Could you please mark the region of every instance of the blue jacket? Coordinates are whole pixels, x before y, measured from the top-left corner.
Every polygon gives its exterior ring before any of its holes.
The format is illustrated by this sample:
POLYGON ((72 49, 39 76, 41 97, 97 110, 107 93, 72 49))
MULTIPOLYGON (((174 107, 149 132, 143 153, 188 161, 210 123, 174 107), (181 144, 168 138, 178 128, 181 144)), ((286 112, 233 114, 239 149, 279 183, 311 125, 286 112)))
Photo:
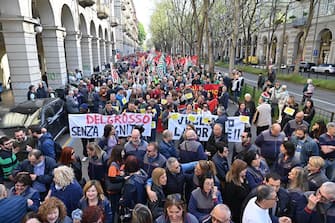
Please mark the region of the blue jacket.
POLYGON ((136 204, 139 203, 146 204, 147 200, 146 198, 145 183, 148 177, 144 170, 141 169, 139 173, 134 174, 130 176, 130 178, 126 180, 123 189, 123 195, 120 200, 120 205, 124 207, 129 207, 127 208, 133 209, 136 204))
POLYGON ((217 172, 217 176, 221 182, 222 181, 225 182, 225 178, 226 174, 229 170, 229 168, 228 161, 226 157, 221 157, 217 152, 212 158, 212 160, 214 163, 216 167, 217 172))
MULTIPOLYGON (((33 201, 33 203, 32 205, 28 207, 28 211, 30 211, 37 212, 40 205, 40 195, 38 191, 30 187, 28 187, 23 193, 18 196, 20 196, 25 197, 23 198, 29 199, 33 201)), ((16 194, 15 187, 12 187, 9 192, 8 197, 16 196, 16 194)))
POLYGON ((284 160, 284 154, 280 153, 278 157, 278 161, 274 163, 274 172, 278 173, 281 177, 281 183, 286 185, 288 182, 288 174, 291 170, 293 168, 300 165, 300 160, 299 160, 294 156, 287 159, 289 160, 284 160))
MULTIPOLYGON (((48 190, 53 180, 53 171, 57 166, 55 160, 49 157, 45 156, 44 158, 45 166, 44 175, 37 176, 36 181, 40 183, 45 185, 46 189, 48 190)), ((19 173, 22 172, 27 172, 31 174, 34 174, 34 166, 32 165, 31 164, 28 159, 27 159, 18 164, 20 165, 18 165, 13 171, 13 173, 12 173, 14 177, 19 173)), ((43 191, 38 191, 41 192, 45 192, 43 191)))
MULTIPOLYGON (((105 218, 104 223, 113 223, 113 215, 110 202, 109 201, 106 197, 104 200, 100 200, 99 198, 98 205, 102 210, 103 210, 105 218)), ((88 207, 88 203, 87 199, 82 198, 79 202, 78 207, 80 209, 84 212, 84 210, 88 207)))
POLYGON ((296 217, 297 223, 334 223, 335 221, 335 202, 330 203, 329 206, 325 204, 323 204, 319 202, 315 208, 316 209, 312 210, 307 209, 308 197, 313 193, 315 192, 311 191, 308 191, 310 192, 306 192, 298 202, 297 205, 297 213, 296 217), (324 210, 324 214, 320 214, 323 212, 320 210, 324 210))
POLYGON ((250 189, 251 190, 261 184, 263 183, 264 177, 261 171, 254 168, 255 167, 248 166, 247 168, 246 179, 248 183, 248 185, 250 189))
POLYGON ((156 167, 160 167, 164 168, 166 163, 166 158, 162 155, 159 152, 157 156, 158 157, 152 158, 148 157, 147 153, 146 155, 145 153, 142 164, 142 168, 150 177, 152 173, 152 172, 156 167))
POLYGON ((175 146, 173 142, 169 142, 167 143, 163 140, 161 140, 159 144, 159 152, 167 159, 171 157, 173 157, 178 158, 177 153, 175 146))
POLYGON ((70 216, 71 216, 72 211, 73 211, 78 208, 78 204, 83 195, 83 191, 81 187, 77 181, 75 179, 71 184, 59 190, 56 189, 54 184, 53 183, 50 189, 51 191, 51 196, 56 197, 62 201, 65 205, 67 210, 67 215, 70 216))
POLYGON ((50 133, 45 133, 39 138, 38 143, 38 148, 42 153, 44 155, 50 157, 54 159, 56 159, 55 148, 54 141, 50 133))
MULTIPOLYGON (((300 157, 300 161, 302 166, 306 166, 308 162, 310 156, 319 156, 319 149, 318 145, 311 137, 307 136, 308 137, 304 140, 302 145, 301 146, 300 157)), ((298 147, 299 142, 298 138, 296 136, 292 136, 290 139, 290 141, 294 144, 298 151, 298 147)))
POLYGON ((100 159, 97 157, 92 157, 89 159, 88 170, 88 175, 91 181, 92 180, 99 180, 102 184, 104 181, 105 175, 106 175, 108 170, 107 163, 108 158, 107 153, 103 152, 102 156, 100 159))
POLYGON ((285 134, 281 132, 279 136, 273 136, 270 130, 266 130, 256 137, 255 144, 260 148, 261 156, 262 156, 267 159, 275 160, 277 158, 280 151, 280 147, 282 143, 285 136, 285 134))
POLYGON ((16 223, 21 222, 22 219, 27 212, 27 199, 21 196, 14 196, 6 198, 0 199, 0 218, 2 223, 16 223))
POLYGON ((194 161, 205 160, 207 160, 207 156, 204 151, 203 145, 199 142, 195 140, 187 140, 182 143, 181 143, 179 147, 180 161, 182 163, 186 163, 194 161))

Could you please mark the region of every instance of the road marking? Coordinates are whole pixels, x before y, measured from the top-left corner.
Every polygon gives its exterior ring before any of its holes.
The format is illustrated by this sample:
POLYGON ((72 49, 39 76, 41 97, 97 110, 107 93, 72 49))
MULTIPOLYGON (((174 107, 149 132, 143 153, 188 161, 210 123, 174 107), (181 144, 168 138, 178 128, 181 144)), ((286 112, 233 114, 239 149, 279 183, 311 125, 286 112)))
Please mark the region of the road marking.
POLYGON ((74 142, 72 142, 72 138, 70 136, 65 142, 63 145, 63 147, 65 147, 70 145, 74 142))

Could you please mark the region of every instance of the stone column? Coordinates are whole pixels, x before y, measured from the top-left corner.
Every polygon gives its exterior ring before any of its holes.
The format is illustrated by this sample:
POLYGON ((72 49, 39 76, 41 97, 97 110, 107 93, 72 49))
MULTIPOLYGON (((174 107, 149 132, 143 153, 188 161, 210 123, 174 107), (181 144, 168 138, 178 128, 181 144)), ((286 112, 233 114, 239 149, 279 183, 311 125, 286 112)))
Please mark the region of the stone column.
POLYGON ((82 58, 83 72, 84 76, 88 76, 92 74, 93 72, 93 67, 92 48, 92 36, 88 35, 83 35, 81 40, 81 44, 82 58))
POLYGON ((111 61, 112 50, 112 46, 111 48, 112 44, 111 41, 106 41, 106 63, 111 63, 112 59, 111 61))
POLYGON ((65 85, 67 82, 67 75, 65 55, 64 45, 64 41, 65 29, 62 27, 48 26, 50 27, 43 27, 42 37, 45 56, 46 62, 48 82, 49 86, 55 89, 65 85))
POLYGON ((67 67, 67 71, 70 72, 75 72, 75 69, 83 70, 82 69, 81 48, 80 45, 80 37, 78 32, 68 32, 66 33, 65 42, 65 51, 67 67))
POLYGON ((106 47, 105 40, 101 39, 100 42, 100 58, 101 66, 105 64, 106 62, 106 47))
POLYGON ((334 63, 335 59, 335 39, 332 39, 331 43, 329 56, 328 61, 330 63, 334 63))
POLYGON ((0 20, 2 27, 2 31, 4 39, 6 51, 8 57, 11 79, 14 97, 14 102, 17 103, 22 102, 27 100, 27 96, 28 86, 32 84, 36 86, 41 80, 41 75, 39 65, 34 26, 35 21, 26 19, 21 17, 17 17, 15 18, 4 18, 0 20))
POLYGON ((100 71, 101 70, 100 53, 100 42, 99 38, 95 37, 93 37, 92 40, 92 52, 93 62, 93 66, 94 68, 98 66, 100 67, 100 71))

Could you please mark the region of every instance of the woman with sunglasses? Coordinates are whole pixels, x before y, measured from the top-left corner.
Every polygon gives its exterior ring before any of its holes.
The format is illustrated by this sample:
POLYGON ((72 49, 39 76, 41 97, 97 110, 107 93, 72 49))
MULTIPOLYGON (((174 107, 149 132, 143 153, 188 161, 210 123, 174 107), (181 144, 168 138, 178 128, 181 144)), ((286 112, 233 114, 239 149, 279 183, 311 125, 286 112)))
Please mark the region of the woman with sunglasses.
POLYGON ((82 180, 82 166, 80 157, 75 154, 75 151, 73 147, 72 147, 67 146, 62 149, 61 156, 59 161, 59 165, 64 165, 72 168, 74 172, 76 180, 80 183, 82 180))
POLYGON ((197 223, 199 222, 197 218, 193 215, 187 212, 185 202, 181 199, 181 195, 179 194, 171 194, 166 197, 166 199, 164 207, 164 214, 157 218, 155 222, 158 223, 197 223))

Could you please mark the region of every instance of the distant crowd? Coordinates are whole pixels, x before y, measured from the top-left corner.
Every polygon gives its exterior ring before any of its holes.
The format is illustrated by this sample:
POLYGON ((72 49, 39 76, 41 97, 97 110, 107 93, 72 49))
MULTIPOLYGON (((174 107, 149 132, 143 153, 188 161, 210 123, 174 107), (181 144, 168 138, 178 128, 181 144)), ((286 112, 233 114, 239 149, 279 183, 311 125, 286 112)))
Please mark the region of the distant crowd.
POLYGON ((265 76, 259 75, 258 87, 262 92, 259 98, 252 98, 251 93, 243 90, 245 80, 241 71, 235 70, 231 73, 206 73, 201 68, 175 63, 162 73, 158 71, 158 63, 145 61, 134 55, 123 59, 129 61, 127 67, 115 66, 108 72, 85 77, 76 69, 76 86, 68 84, 61 96, 48 87, 46 78, 37 87, 30 85, 27 94, 27 100, 51 97, 64 98, 66 111, 70 114, 98 113, 104 115, 117 115, 127 113, 137 113, 150 114, 152 118, 151 136, 143 136, 143 125, 134 126, 129 137, 120 137, 113 124, 105 124, 102 138, 81 138, 81 148, 59 145, 47 129, 37 125, 15 130, 14 135, 2 136, 0 140, 0 222, 82 223, 147 222, 165 223, 170 222, 205 223, 209 222, 260 223, 330 223, 335 221, 335 123, 314 119, 315 111, 313 100, 314 86, 310 78, 302 90, 302 100, 300 104, 276 78, 275 72, 270 68, 265 76), (174 132, 169 129, 169 122, 174 113, 205 116, 216 115, 214 121, 208 124, 212 130, 208 141, 200 141, 192 121, 187 124, 180 140, 173 140, 174 132), (227 123, 229 109, 231 116, 246 117, 245 128, 241 133, 239 142, 229 142, 227 123), (219 88, 216 92, 203 88, 207 83, 219 88), (83 176, 83 172, 88 172, 88 180, 83 176))

